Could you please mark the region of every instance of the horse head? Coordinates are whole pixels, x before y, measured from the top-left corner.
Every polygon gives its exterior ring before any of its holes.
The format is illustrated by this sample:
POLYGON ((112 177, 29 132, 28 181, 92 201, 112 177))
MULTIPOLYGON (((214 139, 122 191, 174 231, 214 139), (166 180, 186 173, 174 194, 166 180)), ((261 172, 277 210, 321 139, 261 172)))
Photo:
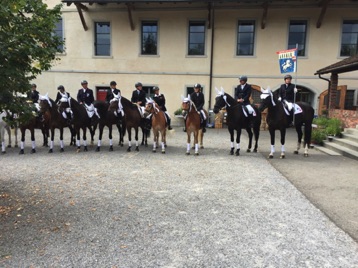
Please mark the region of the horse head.
POLYGON ((261 102, 259 108, 260 113, 261 112, 267 108, 276 106, 276 99, 269 86, 265 89, 261 87, 261 96, 260 94, 261 102))
POLYGON ((153 113, 157 113, 155 112, 159 111, 159 109, 156 104, 154 100, 151 98, 146 98, 146 101, 145 112, 149 114, 153 113))
POLYGON ((193 105, 193 101, 192 103, 189 93, 187 97, 183 97, 182 95, 182 105, 181 107, 183 111, 190 112, 193 105))
POLYGON ((41 113, 45 113, 47 111, 51 110, 52 106, 53 108, 53 104, 52 102, 49 98, 48 93, 45 95, 39 95, 39 109, 41 113))
POLYGON ((225 93, 223 88, 221 86, 221 90, 218 90, 215 86, 215 90, 217 94, 217 95, 215 99, 215 103, 214 108, 213 110, 216 115, 222 108, 226 107, 228 103, 227 102, 227 94, 225 93))

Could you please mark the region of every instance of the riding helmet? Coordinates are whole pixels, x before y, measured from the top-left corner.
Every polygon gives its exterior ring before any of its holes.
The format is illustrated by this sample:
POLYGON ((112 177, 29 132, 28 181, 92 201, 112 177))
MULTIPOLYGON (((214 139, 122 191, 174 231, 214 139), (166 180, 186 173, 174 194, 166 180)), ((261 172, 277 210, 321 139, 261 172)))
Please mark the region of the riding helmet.
POLYGON ((117 85, 115 81, 111 81, 110 83, 111 87, 113 84, 114 86, 117 85))
POLYGON ((240 76, 239 79, 241 81, 247 82, 248 79, 247 76, 240 76))
POLYGON ((59 85, 57 89, 60 90, 64 90, 64 86, 63 85, 59 85))
POLYGON ((284 78, 284 80, 288 79, 292 79, 292 76, 290 75, 285 75, 284 78))
POLYGON ((135 84, 135 86, 136 88, 143 85, 141 84, 143 83, 138 82, 135 84))
POLYGON ((198 88, 201 89, 201 84, 198 83, 194 85, 194 88, 198 88))
POLYGON ((155 86, 153 87, 153 91, 159 90, 159 87, 155 86))
POLYGON ((37 87, 37 85, 33 83, 32 85, 31 83, 31 87, 37 87))
POLYGON ((82 84, 80 85, 87 84, 89 83, 85 80, 82 80, 81 83, 82 84))

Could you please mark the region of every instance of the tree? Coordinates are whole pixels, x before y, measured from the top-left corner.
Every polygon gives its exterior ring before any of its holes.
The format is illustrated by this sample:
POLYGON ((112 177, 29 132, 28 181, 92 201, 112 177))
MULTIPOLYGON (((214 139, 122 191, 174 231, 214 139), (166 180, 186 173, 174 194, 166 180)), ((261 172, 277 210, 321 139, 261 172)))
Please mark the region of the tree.
POLYGON ((63 42, 60 37, 54 34, 55 25, 61 18, 61 5, 58 5, 51 9, 40 0, 2 0, 0 7, 0 110, 9 110, 13 112, 29 114, 30 110, 26 105, 23 105, 23 98, 19 97, 19 94, 25 94, 30 91, 30 82, 38 76, 43 71, 50 69, 55 59, 60 46, 63 42))

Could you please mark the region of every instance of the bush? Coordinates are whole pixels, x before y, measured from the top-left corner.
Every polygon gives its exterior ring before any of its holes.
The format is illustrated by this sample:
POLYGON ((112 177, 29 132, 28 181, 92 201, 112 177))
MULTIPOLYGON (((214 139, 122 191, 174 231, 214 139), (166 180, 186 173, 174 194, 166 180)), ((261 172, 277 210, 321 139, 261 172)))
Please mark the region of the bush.
POLYGON ((311 139, 312 142, 318 145, 322 145, 323 144, 323 140, 326 139, 326 133, 324 129, 313 129, 311 139))
POLYGON ((340 136, 342 132, 342 124, 340 120, 336 118, 331 118, 333 119, 329 119, 328 123, 325 129, 326 130, 326 134, 330 136, 340 136))
POLYGON ((182 108, 177 109, 175 112, 174 110, 174 115, 182 115, 182 108))

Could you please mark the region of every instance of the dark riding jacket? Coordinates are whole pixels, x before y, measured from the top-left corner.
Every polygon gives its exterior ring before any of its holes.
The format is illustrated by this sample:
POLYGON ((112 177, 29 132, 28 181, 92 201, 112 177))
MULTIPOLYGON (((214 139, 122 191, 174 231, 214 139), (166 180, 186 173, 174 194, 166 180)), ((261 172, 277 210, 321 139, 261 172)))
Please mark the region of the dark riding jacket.
POLYGON ((140 101, 143 102, 139 105, 141 106, 145 106, 146 102, 146 93, 142 90, 137 90, 137 89, 132 92, 131 102, 136 103, 140 101))
MULTIPOLYGON (((59 103, 57 102, 61 99, 63 94, 62 94, 59 92, 58 91, 55 101, 55 103, 59 103)), ((66 92, 63 93, 67 94, 67 97, 70 97, 70 93, 66 92)))
POLYGON ((201 92, 195 93, 197 92, 193 92, 190 96, 191 101, 194 103, 198 111, 202 110, 205 103, 204 94, 201 92))
POLYGON ((114 98, 114 94, 118 95, 119 93, 120 95, 120 90, 116 88, 115 89, 111 89, 107 90, 106 101, 108 103, 114 98))
POLYGON ((86 89, 86 91, 82 88, 78 90, 77 99, 77 100, 80 104, 81 102, 87 104, 87 105, 91 105, 94 101, 94 97, 93 92, 91 89, 86 89))
POLYGON ((160 95, 154 95, 153 100, 155 101, 162 111, 165 111, 163 112, 167 111, 167 110, 165 106, 165 102, 166 102, 165 98, 163 94, 158 94, 160 95))
POLYGON ((28 97, 31 101, 32 100, 33 103, 37 103, 39 99, 39 92, 37 90, 33 90, 35 91, 31 91, 28 95, 28 97))
POLYGON ((241 84, 236 87, 235 90, 235 99, 243 99, 243 105, 249 105, 250 103, 250 99, 252 90, 251 85, 250 85, 246 83, 243 88, 241 88, 241 84))
POLYGON ((281 101, 286 100, 289 102, 294 102, 294 91, 295 85, 290 83, 288 84, 282 84, 279 90, 279 97, 283 98, 281 99, 283 100, 281 101))

